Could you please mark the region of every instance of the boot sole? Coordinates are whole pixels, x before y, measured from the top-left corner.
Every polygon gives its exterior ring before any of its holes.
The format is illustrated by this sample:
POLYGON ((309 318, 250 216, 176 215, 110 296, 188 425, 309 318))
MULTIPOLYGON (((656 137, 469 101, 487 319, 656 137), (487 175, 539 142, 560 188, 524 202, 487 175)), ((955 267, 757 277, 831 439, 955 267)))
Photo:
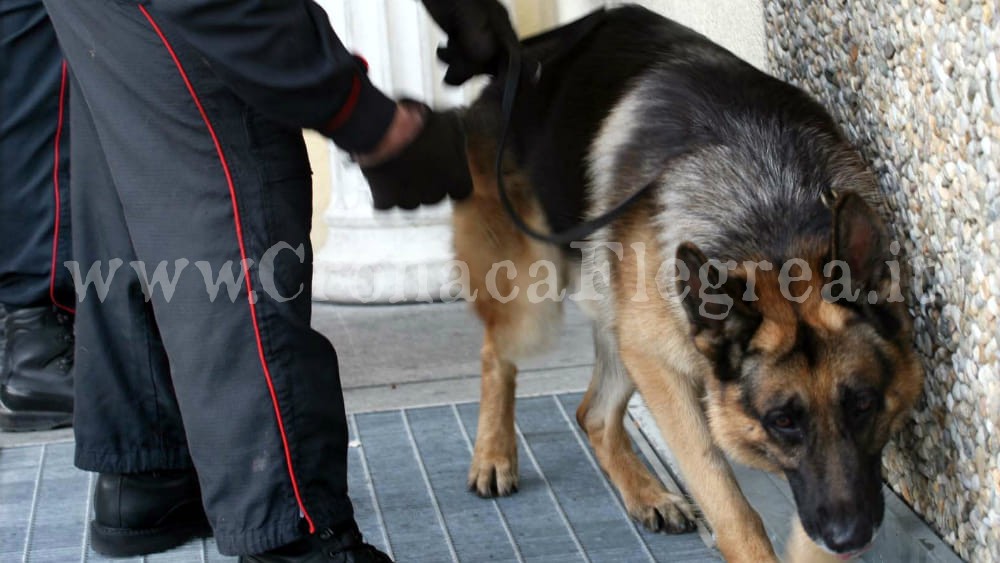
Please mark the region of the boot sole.
POLYGON ((181 525, 168 526, 146 529, 114 528, 102 526, 91 520, 90 527, 90 543, 93 550, 102 555, 119 558, 149 555, 166 551, 181 546, 194 539, 210 537, 214 534, 207 520, 202 514, 199 518, 181 525))

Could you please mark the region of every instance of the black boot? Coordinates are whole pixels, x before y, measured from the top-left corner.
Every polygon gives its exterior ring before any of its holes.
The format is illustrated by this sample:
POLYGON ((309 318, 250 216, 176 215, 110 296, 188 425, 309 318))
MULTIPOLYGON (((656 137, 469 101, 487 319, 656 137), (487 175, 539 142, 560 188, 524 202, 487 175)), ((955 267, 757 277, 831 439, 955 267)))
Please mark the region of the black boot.
POLYGON ((72 317, 56 310, 50 306, 29 308, 7 309, 4 322, 6 337, 4 359, 0 373, 0 429, 7 431, 26 431, 45 430, 72 425, 73 395, 73 336, 72 317))
POLYGON ((389 557, 372 546, 363 542, 363 537, 352 520, 349 524, 336 529, 327 529, 286 546, 260 555, 242 556, 239 563, 393 563, 389 557))
POLYGON ((91 545, 98 553, 113 557, 130 557, 162 552, 184 544, 194 538, 206 537, 213 535, 203 507, 196 472, 190 471, 160 472, 126 475, 100 474, 94 493, 94 507, 95 517, 90 526, 91 545))

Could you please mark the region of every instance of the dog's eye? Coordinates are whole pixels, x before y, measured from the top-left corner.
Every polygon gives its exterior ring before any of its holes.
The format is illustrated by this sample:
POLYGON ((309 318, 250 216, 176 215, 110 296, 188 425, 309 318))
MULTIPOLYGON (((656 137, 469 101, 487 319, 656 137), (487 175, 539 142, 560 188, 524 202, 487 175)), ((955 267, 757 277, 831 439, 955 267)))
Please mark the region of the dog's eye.
POLYGON ((856 410, 860 412, 866 412, 870 410, 874 405, 874 401, 871 397, 863 396, 858 399, 855 405, 856 410))
POLYGON ((783 433, 789 434, 797 432, 799 429, 797 420, 792 414, 786 411, 775 411, 766 416, 765 423, 773 429, 783 433))
POLYGON ((877 400, 875 395, 870 392, 864 392, 856 395, 853 402, 854 411, 859 414, 866 414, 873 410, 877 407, 877 400))
POLYGON ((790 416, 784 415, 779 415, 773 419, 772 424, 776 427, 782 429, 789 429, 794 427, 794 422, 790 416))

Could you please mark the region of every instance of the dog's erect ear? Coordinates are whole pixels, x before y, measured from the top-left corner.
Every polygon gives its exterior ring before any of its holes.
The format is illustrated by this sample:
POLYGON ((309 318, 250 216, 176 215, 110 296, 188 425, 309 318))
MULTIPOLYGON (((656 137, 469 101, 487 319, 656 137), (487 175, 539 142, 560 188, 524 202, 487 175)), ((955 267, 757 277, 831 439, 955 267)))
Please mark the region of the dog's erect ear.
POLYGON ((831 259, 845 262, 850 269, 852 288, 866 291, 875 290, 882 294, 885 284, 890 281, 890 272, 886 263, 891 257, 889 253, 889 244, 890 236, 887 228, 878 213, 856 193, 848 192, 839 197, 834 208, 834 229, 831 247, 831 259))
POLYGON ((686 267, 688 274, 687 281, 678 276, 677 289, 691 325, 695 346, 713 363, 717 376, 724 381, 739 378, 739 366, 750 340, 761 322, 761 315, 743 299, 748 286, 745 279, 731 275, 726 264, 716 261, 710 261, 698 247, 691 243, 683 243, 677 250, 676 257, 679 268, 686 267))

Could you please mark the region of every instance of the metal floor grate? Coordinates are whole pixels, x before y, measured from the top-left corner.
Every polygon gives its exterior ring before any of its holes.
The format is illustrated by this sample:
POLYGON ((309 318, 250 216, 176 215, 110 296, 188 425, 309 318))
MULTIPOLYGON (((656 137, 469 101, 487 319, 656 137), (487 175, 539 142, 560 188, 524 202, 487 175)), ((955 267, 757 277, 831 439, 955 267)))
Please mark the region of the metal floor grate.
MULTIPOLYGON (((546 562, 691 562, 720 561, 717 553, 707 548, 697 534, 674 536, 648 533, 628 520, 621 502, 599 470, 586 443, 571 416, 579 402, 580 394, 520 398, 516 406, 519 437, 520 492, 510 498, 483 500, 465 490, 465 480, 477 426, 477 404, 460 404, 351 415, 350 486, 359 524, 367 540, 404 562, 546 562)), ((107 561, 89 549, 85 532, 91 514, 90 497, 94 477, 72 467, 73 445, 65 442, 0 450, 0 561, 46 562, 107 561)), ((134 560, 153 563, 230 562, 236 559, 221 557, 210 539, 167 553, 134 560)))

